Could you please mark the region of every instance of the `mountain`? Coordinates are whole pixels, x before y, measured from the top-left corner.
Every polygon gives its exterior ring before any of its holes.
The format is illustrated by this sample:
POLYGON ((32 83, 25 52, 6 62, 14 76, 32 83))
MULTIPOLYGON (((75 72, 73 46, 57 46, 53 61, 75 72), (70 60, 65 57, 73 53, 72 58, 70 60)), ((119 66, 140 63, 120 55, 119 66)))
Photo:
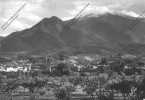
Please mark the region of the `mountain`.
POLYGON ((3 36, 0 36, 0 41, 1 41, 5 38, 3 36))
POLYGON ((34 26, 29 29, 24 30, 19 32, 15 32, 9 35, 3 40, 1 42, 1 51, 4 52, 14 52, 31 51, 44 51, 48 50, 53 51, 54 49, 58 49, 64 47, 65 47, 65 43, 59 38, 59 34, 62 29, 62 25, 63 23, 59 18, 55 17, 50 17, 52 18, 45 18, 34 26))
POLYGON ((28 29, 22 30, 24 31, 14 32, 12 33, 6 37, 0 42, 1 44, 1 52, 7 53, 7 52, 11 53, 24 52, 31 52, 31 53, 35 52, 39 53, 46 52, 52 52, 63 49, 74 48, 77 50, 85 52, 107 53, 114 52, 120 52, 121 50, 125 50, 129 53, 129 49, 124 49, 131 45, 131 48, 136 48, 138 44, 145 44, 145 30, 144 25, 145 27, 145 21, 143 20, 142 20, 135 26, 133 30, 129 30, 128 27, 130 24, 136 20, 136 18, 130 16, 126 16, 117 14, 105 13, 107 14, 98 15, 92 14, 84 16, 77 20, 73 26, 67 30, 63 27, 66 27, 70 21, 71 20, 65 21, 63 21, 57 17, 54 16, 50 18, 45 18, 32 27, 28 29))
POLYGON ((131 17, 131 16, 115 14, 105 13, 107 14, 101 15, 96 15, 92 14, 85 16, 78 22, 73 26, 81 29, 85 29, 87 30, 95 33, 100 37, 107 41, 108 42, 104 44, 110 44, 108 48, 115 50, 114 52, 119 50, 119 52, 129 53, 136 54, 143 54, 145 50, 145 27, 145 19, 141 19, 138 23, 137 20, 137 18, 131 17), (132 23, 136 23, 132 29, 130 31, 129 27, 132 23))
MULTIPOLYGON (((127 44, 139 42, 138 40, 141 40, 138 38, 141 38, 138 34, 137 32, 139 32, 142 25, 139 26, 139 29, 135 29, 137 30, 134 32, 127 29, 128 26, 135 20, 136 20, 135 18, 131 18, 112 14, 108 13, 106 13, 106 14, 98 16, 99 17, 88 17, 88 15, 83 18, 79 23, 75 24, 75 27, 78 27, 82 29, 82 28, 88 30, 92 32, 94 32, 101 37, 105 39, 107 40, 105 41, 111 41, 119 43, 127 44), (136 38, 133 38, 132 34, 134 34, 136 38)), ((142 36, 144 32, 142 28, 142 36)), ((143 23, 144 24, 145 26, 145 23, 143 23)))
POLYGON ((134 44, 130 44, 125 47, 122 51, 124 53, 128 53, 129 52, 131 54, 136 54, 145 55, 145 44, 135 43, 134 44))

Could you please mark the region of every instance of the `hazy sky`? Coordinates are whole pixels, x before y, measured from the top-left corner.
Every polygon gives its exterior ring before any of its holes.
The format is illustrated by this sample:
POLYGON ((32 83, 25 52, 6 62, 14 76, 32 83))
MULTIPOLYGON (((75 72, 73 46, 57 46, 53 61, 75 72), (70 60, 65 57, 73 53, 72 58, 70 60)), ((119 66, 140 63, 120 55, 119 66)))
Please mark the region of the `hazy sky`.
POLYGON ((74 17, 87 3, 91 3, 90 4, 87 9, 83 12, 84 15, 93 13, 94 14, 98 14, 103 13, 110 12, 114 11, 123 13, 136 17, 140 14, 145 10, 145 0, 0 0, 0 27, 3 26, 7 21, 9 19, 13 16, 16 11, 20 9, 22 5, 26 4, 22 10, 18 13, 20 15, 4 30, 3 30, 0 28, 0 34, 1 36, 5 36, 11 33, 16 31, 20 31, 24 29, 28 28, 39 22, 39 21, 45 17, 57 16, 58 17, 64 20, 74 17))

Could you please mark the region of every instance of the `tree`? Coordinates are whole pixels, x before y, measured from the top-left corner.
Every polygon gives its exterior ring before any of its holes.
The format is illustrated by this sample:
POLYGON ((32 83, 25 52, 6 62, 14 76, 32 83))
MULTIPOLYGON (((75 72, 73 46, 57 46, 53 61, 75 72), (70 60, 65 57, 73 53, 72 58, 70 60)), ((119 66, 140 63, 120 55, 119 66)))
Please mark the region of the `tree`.
POLYGON ((34 79, 29 79, 24 82, 21 84, 23 87, 28 89, 31 94, 30 97, 30 99, 35 99, 37 93, 39 92, 40 93, 39 89, 41 89, 47 84, 47 80, 40 79, 36 78, 32 78, 34 79))
POLYGON ((61 63, 56 66, 55 67, 53 72, 55 76, 63 77, 62 76, 64 75, 69 76, 70 74, 70 72, 68 67, 65 63, 61 63))
POLYGON ((83 82, 83 78, 79 76, 73 76, 69 77, 69 82, 73 84, 74 86, 78 86, 79 85, 83 82))
POLYGON ((142 82, 136 85, 137 90, 136 93, 137 95, 136 100, 142 100, 145 96, 145 79, 143 79, 142 82))
POLYGON ((55 84, 57 85, 54 87, 54 91, 53 91, 56 97, 60 100, 70 100, 71 98, 71 91, 72 93, 75 89, 75 86, 72 84, 68 82, 67 82, 62 85, 55 84))
POLYGON ((104 65, 108 65, 106 64, 108 63, 106 58, 103 58, 100 63, 100 64, 104 65))
POLYGON ((12 96, 13 93, 20 85, 16 79, 7 79, 5 80, 4 80, 2 88, 2 91, 7 94, 11 97, 11 100, 13 100, 13 94, 12 96))
POLYGON ((88 85, 84 88, 83 92, 84 91, 93 98, 91 99, 94 99, 94 96, 96 92, 97 87, 98 89, 98 84, 94 83, 91 83, 87 84, 88 85))
POLYGON ((90 95, 93 100, 94 100, 94 98, 96 91, 99 87, 99 80, 96 78, 85 78, 82 83, 82 87, 84 88, 83 91, 84 91, 89 95, 90 95))
POLYGON ((132 81, 124 80, 120 81, 116 83, 112 83, 110 86, 110 89, 113 90, 115 90, 117 92, 121 92, 124 98, 124 100, 127 98, 125 97, 130 97, 130 95, 132 87, 132 81))
POLYGON ((114 62, 110 65, 111 69, 112 70, 118 73, 118 74, 122 74, 120 73, 123 71, 125 63, 119 60, 114 62))

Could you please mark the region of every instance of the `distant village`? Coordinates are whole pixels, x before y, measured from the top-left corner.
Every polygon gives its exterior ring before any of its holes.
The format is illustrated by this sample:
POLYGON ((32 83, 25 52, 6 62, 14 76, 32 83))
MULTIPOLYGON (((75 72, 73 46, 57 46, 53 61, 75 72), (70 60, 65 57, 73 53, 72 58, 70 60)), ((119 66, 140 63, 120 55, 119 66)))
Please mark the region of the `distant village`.
POLYGON ((117 55, 105 57, 102 56, 97 54, 95 55, 91 55, 84 55, 68 56, 64 55, 46 56, 27 56, 21 55, 17 57, 14 59, 7 57, 1 57, 0 60, 0 72, 16 72, 21 71, 21 72, 40 71, 48 71, 48 73, 52 71, 55 67, 61 63, 66 64, 69 68, 72 71, 78 73, 82 73, 86 75, 99 75, 99 73, 107 73, 104 75, 108 74, 109 71, 112 70, 116 72, 120 67, 120 69, 118 72, 122 70, 123 71, 130 69, 131 70, 135 69, 136 73, 140 73, 145 70, 145 57, 139 57, 135 55, 127 54, 121 55, 117 55))

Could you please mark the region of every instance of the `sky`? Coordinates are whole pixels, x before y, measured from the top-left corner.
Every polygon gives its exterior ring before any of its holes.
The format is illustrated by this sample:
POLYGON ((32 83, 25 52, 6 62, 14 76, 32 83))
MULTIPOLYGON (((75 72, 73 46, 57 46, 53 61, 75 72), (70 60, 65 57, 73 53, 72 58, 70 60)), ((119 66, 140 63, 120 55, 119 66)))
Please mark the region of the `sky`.
POLYGON ((18 31, 25 30, 23 29, 29 28, 36 24, 44 18, 46 17, 49 18, 53 16, 56 16, 63 20, 67 20, 76 16, 81 9, 83 9, 83 7, 89 3, 90 5, 84 10, 82 14, 84 15, 91 14, 102 14, 108 12, 117 12, 126 14, 134 17, 138 17, 141 13, 145 11, 145 0, 0 0, 0 26, 1 27, 6 23, 9 19, 13 17, 16 12, 17 12, 18 16, 15 18, 12 19, 14 19, 8 27, 4 30, 1 28, 0 27, 0 32, 0 36, 6 36, 13 32, 18 31), (23 7, 18 13, 18 11, 23 5, 23 7))

